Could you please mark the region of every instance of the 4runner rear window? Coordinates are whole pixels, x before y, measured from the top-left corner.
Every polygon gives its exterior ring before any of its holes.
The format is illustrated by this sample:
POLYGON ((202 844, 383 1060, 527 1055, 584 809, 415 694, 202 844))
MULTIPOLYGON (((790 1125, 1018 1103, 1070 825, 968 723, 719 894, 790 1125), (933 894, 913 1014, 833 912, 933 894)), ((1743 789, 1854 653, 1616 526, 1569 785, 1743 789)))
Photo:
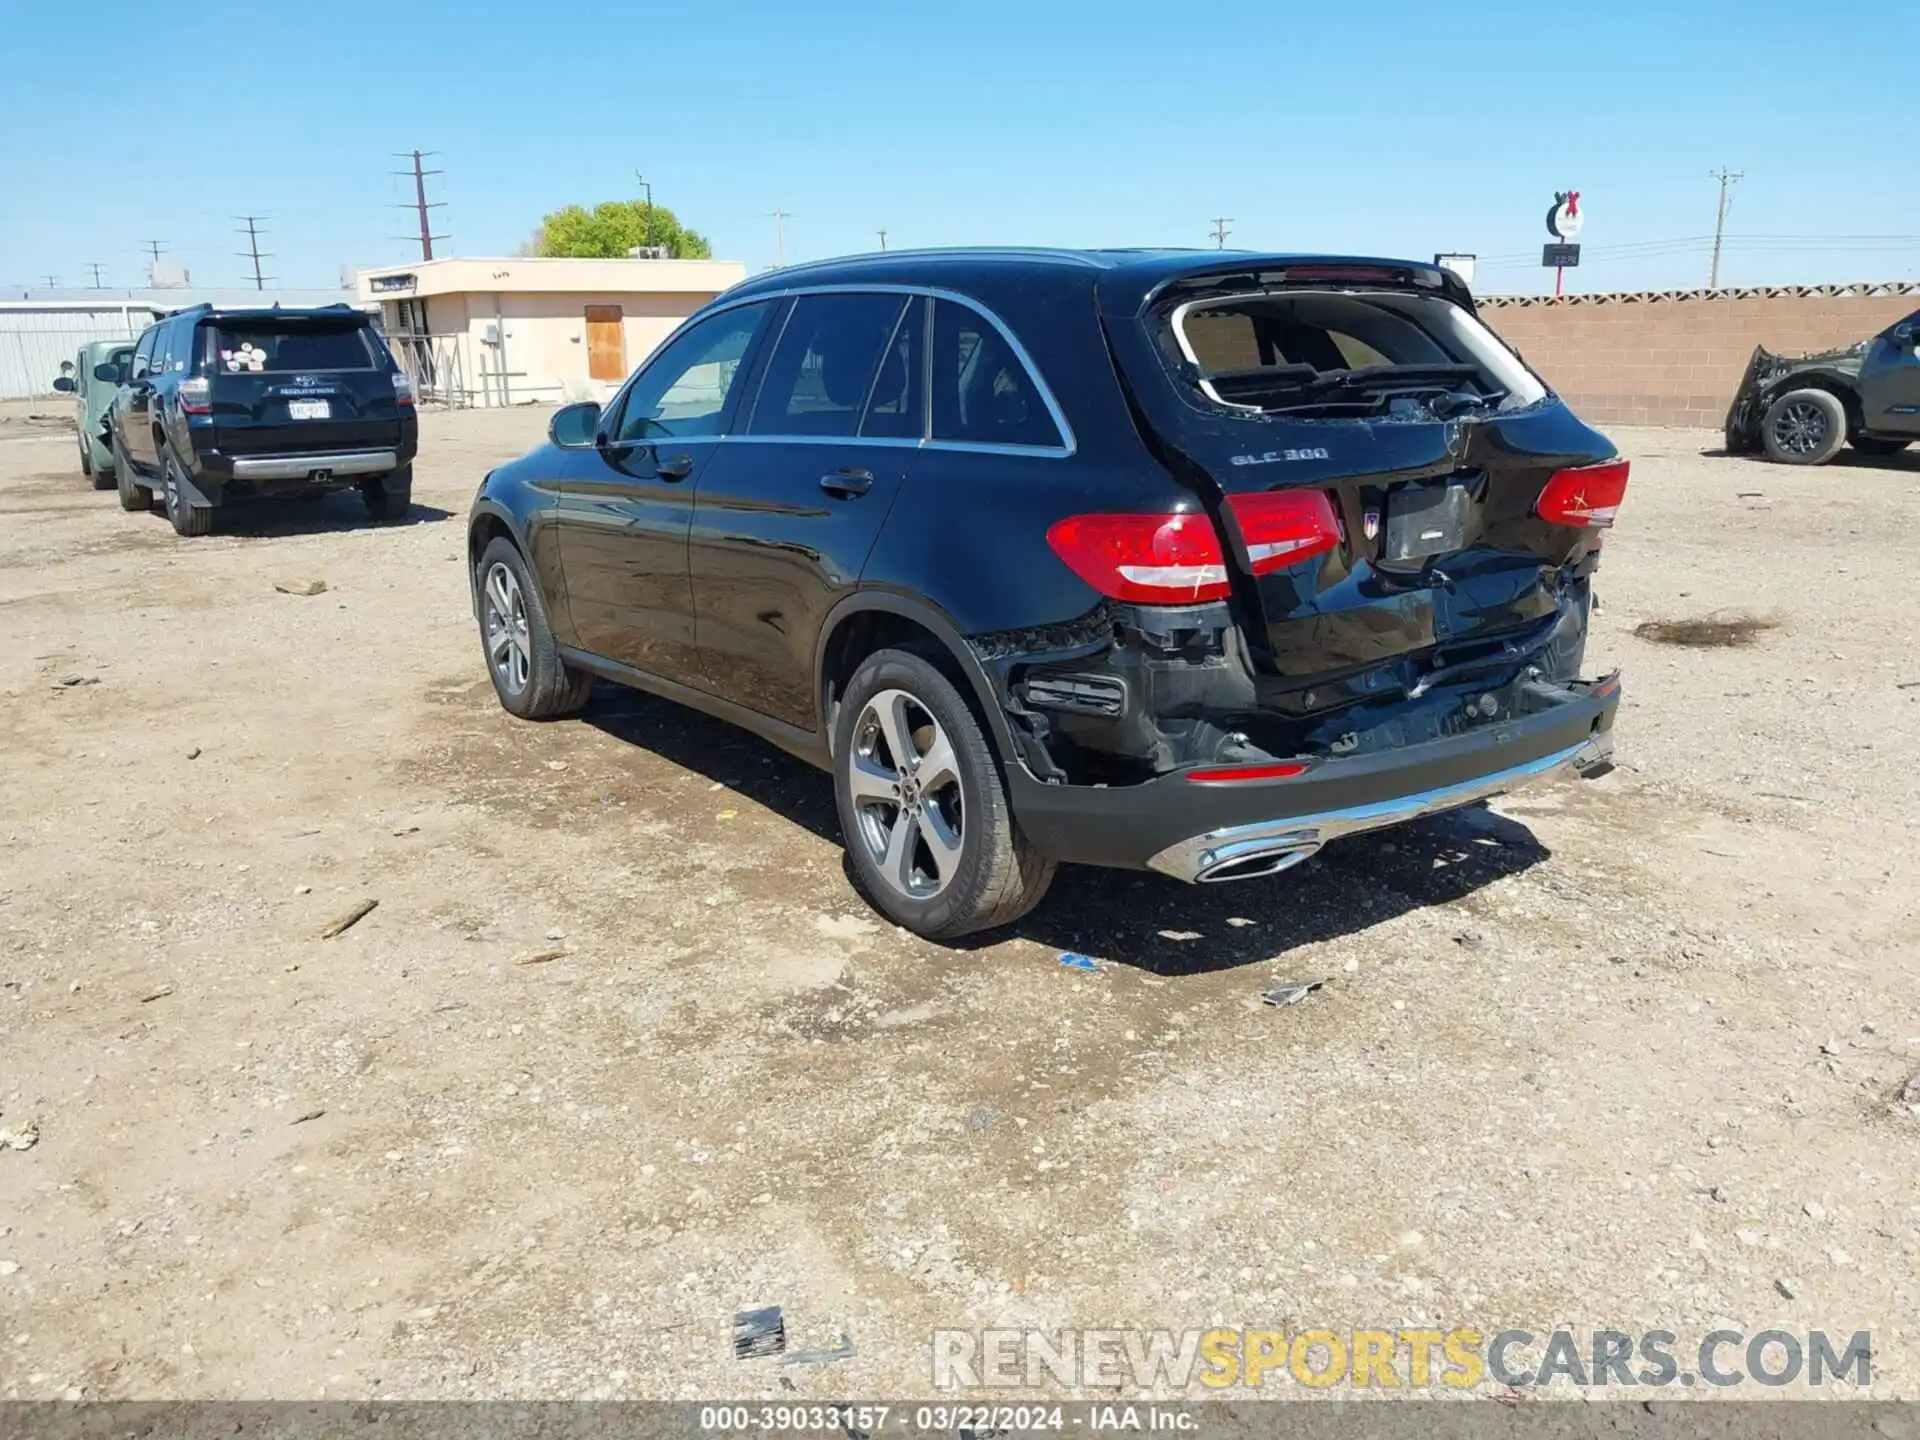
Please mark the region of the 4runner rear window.
POLYGON ((1546 387, 1470 312, 1439 297, 1398 291, 1362 292, 1288 289, 1206 297, 1176 305, 1161 316, 1161 348, 1210 403, 1231 409, 1268 413, 1296 413, 1305 418, 1431 418, 1469 408, 1512 410, 1531 406, 1546 397, 1546 387))
POLYGON ((362 370, 376 368, 376 358, 362 325, 279 323, 267 322, 242 325, 223 324, 216 328, 214 362, 220 373, 277 373, 309 371, 362 370))

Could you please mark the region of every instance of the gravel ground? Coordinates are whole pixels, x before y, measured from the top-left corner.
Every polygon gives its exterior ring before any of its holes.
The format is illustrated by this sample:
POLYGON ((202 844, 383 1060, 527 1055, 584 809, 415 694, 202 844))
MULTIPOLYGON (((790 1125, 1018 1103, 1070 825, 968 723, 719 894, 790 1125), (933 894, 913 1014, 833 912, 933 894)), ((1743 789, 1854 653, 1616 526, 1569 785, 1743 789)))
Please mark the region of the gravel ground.
POLYGON ((1152 877, 1068 869, 1035 915, 979 945, 941 949, 876 922, 846 883, 826 779, 718 723, 604 686, 583 721, 524 725, 496 708, 467 611, 461 518, 483 469, 536 440, 543 411, 427 417, 414 524, 372 527, 353 496, 235 516, 215 538, 187 542, 77 476, 71 434, 14 423, 0 436, 0 1128, 37 1142, 0 1151, 0 1394, 10 1398, 924 1395, 935 1327, 1471 1325, 1872 1329, 1875 1395, 1920 1398, 1920 1117, 1901 1093, 1920 1066, 1918 579, 1920 457, 1804 472, 1711 455, 1704 433, 1619 432, 1636 477, 1601 575, 1592 661, 1627 669, 1617 773, 1338 846, 1288 876, 1202 891, 1152 877), (799 1370, 731 1359, 731 1313, 781 1303, 794 1348, 854 1341, 853 1359, 799 1370), (1779 621, 1745 648, 1674 649, 1635 638, 1635 624, 1739 608, 1779 621), (1256 1000, 1277 979, 1327 976, 1334 983, 1286 1010, 1256 1000), (335 939, 317 933, 364 898, 379 907, 335 939), (1098 957, 1093 973, 1060 967, 1063 948, 1098 957))

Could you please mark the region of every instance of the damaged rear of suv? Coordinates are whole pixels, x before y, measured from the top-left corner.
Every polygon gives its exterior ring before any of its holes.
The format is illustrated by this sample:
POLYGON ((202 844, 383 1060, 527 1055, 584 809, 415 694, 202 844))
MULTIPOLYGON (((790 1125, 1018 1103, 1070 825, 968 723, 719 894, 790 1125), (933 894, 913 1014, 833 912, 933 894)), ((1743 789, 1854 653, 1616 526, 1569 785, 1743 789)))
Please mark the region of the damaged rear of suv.
POLYGON ((1603 438, 1577 420, 1475 316, 1464 290, 1441 270, 1417 265, 1314 260, 1257 262, 1141 284, 1119 269, 1098 286, 1102 321, 1142 441, 1189 495, 1169 513, 1074 515, 1049 529, 1050 546, 1105 602, 1091 644, 991 658, 1029 769, 1042 782, 1017 809, 1035 842, 1052 853, 1210 882, 1272 873, 1300 862, 1331 838, 1480 800, 1560 767, 1591 774, 1608 769, 1618 678, 1581 679, 1593 571, 1627 483, 1628 465, 1603 438))
POLYGON ((549 446, 487 477, 469 529, 476 614, 501 703, 527 718, 573 713, 596 675, 663 694, 742 724, 831 771, 855 879, 881 912, 921 934, 945 939, 1013 920, 1040 899, 1059 861, 1154 870, 1191 882, 1249 878, 1288 869, 1336 837, 1475 802, 1560 770, 1592 775, 1608 769, 1618 677, 1582 678, 1592 577, 1629 468, 1479 321, 1465 287, 1440 268, 1408 262, 1184 252, 948 251, 859 257, 778 271, 728 292, 670 338, 610 404, 558 411, 549 446))

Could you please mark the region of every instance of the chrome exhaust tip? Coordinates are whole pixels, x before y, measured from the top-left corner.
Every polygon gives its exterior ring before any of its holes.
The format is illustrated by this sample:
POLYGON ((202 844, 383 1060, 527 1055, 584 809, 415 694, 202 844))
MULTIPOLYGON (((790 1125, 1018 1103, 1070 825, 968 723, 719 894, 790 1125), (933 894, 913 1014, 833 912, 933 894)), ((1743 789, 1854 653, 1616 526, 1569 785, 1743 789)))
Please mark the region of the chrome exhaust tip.
POLYGON ((1308 859, 1320 848, 1318 843, 1296 843, 1262 847, 1230 846, 1201 857, 1201 867, 1194 878, 1197 883, 1219 883, 1270 876, 1292 868, 1308 859))

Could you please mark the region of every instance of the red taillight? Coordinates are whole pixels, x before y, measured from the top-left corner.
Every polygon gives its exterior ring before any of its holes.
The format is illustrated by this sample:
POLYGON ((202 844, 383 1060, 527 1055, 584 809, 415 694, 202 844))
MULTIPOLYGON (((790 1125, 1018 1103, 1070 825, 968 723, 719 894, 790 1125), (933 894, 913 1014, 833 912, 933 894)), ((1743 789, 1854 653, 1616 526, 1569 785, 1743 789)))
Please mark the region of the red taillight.
MULTIPOLYGON (((1166 515, 1099 514, 1068 517, 1048 530, 1048 543, 1075 574, 1105 596, 1136 603, 1167 605, 1224 599, 1231 590, 1219 536, 1206 514, 1197 511, 1166 515)), ((1326 495, 1317 491, 1277 491, 1231 496, 1228 502, 1246 543, 1252 574, 1261 575, 1319 554, 1338 545, 1338 527, 1326 495)))
POLYGON ((415 405, 415 393, 411 377, 404 372, 396 371, 391 374, 391 381, 393 388, 397 405, 410 406, 415 405))
POLYGON ((190 414, 212 414, 210 383, 205 377, 194 377, 181 382, 176 391, 181 409, 190 414))
POLYGON ((1194 770, 1186 773, 1186 779, 1191 782, 1212 784, 1271 780, 1289 778, 1305 773, 1309 766, 1303 763, 1276 763, 1227 768, 1194 770))
POLYGON ((1560 470, 1553 474, 1542 491, 1535 508, 1538 515, 1550 523, 1575 527, 1603 529, 1612 525, 1628 484, 1630 461, 1615 459, 1601 464, 1560 470))
POLYGON ((1281 490, 1233 495, 1227 503, 1238 522, 1254 575, 1265 574, 1331 550, 1339 543, 1339 529, 1330 501, 1324 492, 1310 490, 1281 490))

